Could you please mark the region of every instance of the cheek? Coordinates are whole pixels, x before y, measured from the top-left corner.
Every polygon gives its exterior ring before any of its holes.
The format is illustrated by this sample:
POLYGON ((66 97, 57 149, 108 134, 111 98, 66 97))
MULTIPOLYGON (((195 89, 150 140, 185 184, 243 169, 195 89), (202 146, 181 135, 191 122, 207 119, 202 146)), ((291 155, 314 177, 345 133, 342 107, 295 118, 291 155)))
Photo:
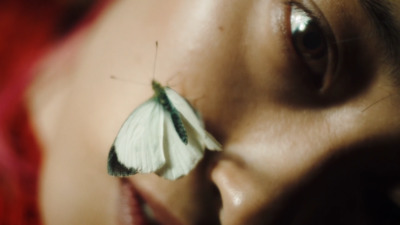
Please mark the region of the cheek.
MULTIPOLYGON (((293 95, 293 93, 288 89, 292 86, 286 82, 284 76, 289 71, 283 66, 287 62, 283 59, 275 59, 263 64, 263 66, 250 71, 246 60, 241 57, 234 58, 230 57, 233 52, 240 52, 233 44, 226 53, 220 57, 206 55, 202 54, 192 55, 191 62, 186 65, 189 69, 180 73, 184 74, 182 81, 180 91, 202 114, 208 129, 215 135, 223 139, 232 130, 239 126, 238 123, 250 123, 251 114, 268 109, 268 105, 278 103, 286 94, 293 95)), ((266 52, 264 58, 273 58, 272 52, 266 52)))
POLYGON ((254 217, 261 218, 263 213, 269 206, 271 202, 291 184, 296 181, 325 153, 321 150, 330 143, 325 140, 319 140, 314 129, 320 127, 310 121, 302 121, 286 110, 279 110, 271 104, 269 109, 265 108, 246 111, 242 119, 237 122, 235 129, 228 130, 223 142, 224 148, 223 152, 215 158, 215 162, 211 170, 211 179, 220 192, 222 203, 221 219, 228 224, 246 224, 254 217), (306 125, 311 129, 305 130, 306 125))
MULTIPOLYGON (((236 19, 212 16, 205 21, 194 19, 183 25, 198 28, 197 32, 186 32, 185 36, 190 35, 179 43, 174 55, 170 55, 169 63, 171 67, 164 70, 166 74, 175 74, 179 83, 178 91, 184 96, 202 113, 208 129, 222 140, 232 130, 239 126, 238 123, 249 123, 250 115, 263 107, 268 108, 268 104, 279 104, 284 98, 293 100, 305 91, 299 83, 300 76, 293 77, 294 67, 284 44, 284 39, 280 26, 283 26, 284 8, 272 5, 277 3, 269 0, 263 5, 257 6, 257 10, 246 7, 236 14, 250 14, 249 19, 245 22, 236 19), (275 11, 267 9, 276 9, 275 11)), ((242 15, 234 15, 230 17, 239 18, 245 17, 242 15)), ((214 8, 219 8, 217 3, 214 8)))

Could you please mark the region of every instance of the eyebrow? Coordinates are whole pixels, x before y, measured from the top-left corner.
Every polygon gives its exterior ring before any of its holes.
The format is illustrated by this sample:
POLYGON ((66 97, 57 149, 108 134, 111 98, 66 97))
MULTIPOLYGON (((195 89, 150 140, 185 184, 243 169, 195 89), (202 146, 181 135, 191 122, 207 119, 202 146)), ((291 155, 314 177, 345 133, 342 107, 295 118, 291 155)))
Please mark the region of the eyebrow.
POLYGON ((394 5, 388 0, 359 0, 360 3, 370 17, 379 37, 384 40, 384 44, 386 45, 387 57, 390 57, 390 60, 397 65, 400 54, 400 30, 399 23, 396 21, 395 14, 393 11, 394 5))

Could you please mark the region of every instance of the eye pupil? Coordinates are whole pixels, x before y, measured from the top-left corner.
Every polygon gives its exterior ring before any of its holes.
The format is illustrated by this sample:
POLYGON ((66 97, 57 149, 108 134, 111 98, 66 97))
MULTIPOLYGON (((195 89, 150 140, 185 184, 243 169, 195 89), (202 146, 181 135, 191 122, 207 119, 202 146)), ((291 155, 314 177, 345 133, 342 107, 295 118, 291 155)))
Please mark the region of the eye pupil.
POLYGON ((304 35, 303 43, 304 47, 305 47, 311 50, 315 50, 321 47, 322 44, 323 46, 323 41, 321 35, 316 32, 310 32, 304 35))
POLYGON ((304 50, 303 55, 313 59, 318 59, 325 56, 326 50, 326 45, 325 40, 323 36, 321 36, 321 32, 317 29, 310 29, 310 30, 302 35, 302 39, 300 44, 303 46, 300 48, 304 50))

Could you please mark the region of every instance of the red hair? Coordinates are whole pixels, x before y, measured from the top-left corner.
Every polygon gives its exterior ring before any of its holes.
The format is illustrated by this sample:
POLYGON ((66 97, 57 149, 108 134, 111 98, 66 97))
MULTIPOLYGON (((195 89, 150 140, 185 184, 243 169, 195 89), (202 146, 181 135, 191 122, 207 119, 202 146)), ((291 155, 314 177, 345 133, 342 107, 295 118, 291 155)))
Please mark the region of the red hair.
POLYGON ((0 117, 0 224, 5 225, 34 224, 41 224, 38 200, 38 182, 41 160, 41 153, 32 128, 24 101, 25 91, 33 78, 32 71, 35 64, 50 47, 71 31, 76 31, 77 24, 82 25, 82 21, 87 22, 95 16, 105 4, 98 4, 93 2, 108 2, 91 0, 90 4, 83 5, 78 1, 66 1, 38 0, 34 1, 24 0, 7 0, 0 3, 0 117))

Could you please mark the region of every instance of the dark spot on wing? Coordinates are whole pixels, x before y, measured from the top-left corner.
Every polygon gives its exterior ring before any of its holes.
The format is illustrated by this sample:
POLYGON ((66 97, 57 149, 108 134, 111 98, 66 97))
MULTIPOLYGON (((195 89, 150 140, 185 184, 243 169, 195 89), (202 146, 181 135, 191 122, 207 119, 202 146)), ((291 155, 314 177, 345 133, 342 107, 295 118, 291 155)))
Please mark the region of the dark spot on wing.
POLYGON ((110 150, 108 157, 108 173, 113 176, 127 176, 136 174, 137 172, 136 170, 132 168, 128 168, 124 165, 118 160, 118 157, 115 151, 115 146, 113 145, 110 150))

